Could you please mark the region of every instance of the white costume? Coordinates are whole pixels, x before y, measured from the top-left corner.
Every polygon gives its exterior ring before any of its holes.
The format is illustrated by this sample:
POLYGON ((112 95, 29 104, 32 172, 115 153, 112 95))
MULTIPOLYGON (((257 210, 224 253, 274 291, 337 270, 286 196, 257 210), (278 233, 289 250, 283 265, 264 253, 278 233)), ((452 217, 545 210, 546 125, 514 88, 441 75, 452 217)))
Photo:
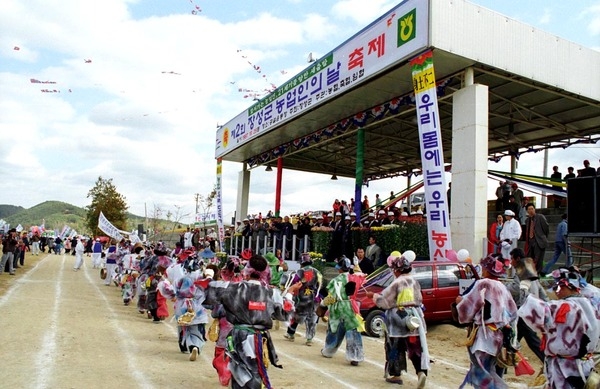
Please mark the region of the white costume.
POLYGON ((77 243, 75 249, 76 260, 75 263, 74 270, 79 270, 83 264, 83 256, 85 248, 85 247, 81 240, 79 239, 78 238, 77 243))
POLYGON ((503 259, 510 259, 510 252, 515 248, 517 248, 518 243, 518 239, 520 238, 522 231, 520 223, 513 217, 505 222, 502 229, 500 233, 501 247, 501 251, 503 259), (504 242, 506 239, 510 240, 510 243, 504 242))

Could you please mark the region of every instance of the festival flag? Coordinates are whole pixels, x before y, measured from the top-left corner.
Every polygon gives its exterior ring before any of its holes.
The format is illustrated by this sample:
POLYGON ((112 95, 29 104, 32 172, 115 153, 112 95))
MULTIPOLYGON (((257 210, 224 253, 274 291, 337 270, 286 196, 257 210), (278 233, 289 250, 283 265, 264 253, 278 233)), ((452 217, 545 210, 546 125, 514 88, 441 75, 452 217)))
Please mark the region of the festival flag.
POLYGON ((448 260, 446 253, 452 248, 451 239, 448 207, 446 193, 446 184, 443 151, 437 99, 437 93, 432 51, 430 50, 410 61, 415 98, 417 108, 416 112, 418 125, 425 195, 429 247, 430 257, 434 260, 448 260))
POLYGON ((123 237, 117 228, 111 224, 108 220, 103 214, 104 213, 100 212, 98 223, 98 228, 105 233, 110 237, 115 239, 120 242, 123 238, 123 237))

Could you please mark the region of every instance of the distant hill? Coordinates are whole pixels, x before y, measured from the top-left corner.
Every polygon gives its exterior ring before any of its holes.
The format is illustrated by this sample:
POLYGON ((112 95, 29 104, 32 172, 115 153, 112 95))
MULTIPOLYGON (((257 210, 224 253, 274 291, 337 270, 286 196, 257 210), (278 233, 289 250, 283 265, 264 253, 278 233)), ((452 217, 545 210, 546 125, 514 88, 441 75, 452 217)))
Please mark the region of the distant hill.
MULTIPOLYGON (((32 226, 38 226, 42 224, 42 220, 45 220, 45 226, 47 230, 62 230, 63 226, 67 225, 78 232, 83 234, 88 233, 85 223, 86 210, 68 203, 57 201, 46 201, 37 205, 27 209, 19 206, 0 204, 0 218, 9 223, 11 227, 15 227, 20 224, 26 229, 32 226)), ((128 222, 128 230, 137 229, 138 225, 145 223, 145 218, 127 212, 128 222)))
POLYGON ((14 228, 20 223, 25 229, 35 225, 40 226, 45 219, 45 229, 61 229, 65 224, 78 231, 85 232, 85 209, 66 203, 58 201, 47 201, 27 209, 20 207, 16 207, 9 205, 0 205, 0 208, 5 207, 10 207, 19 208, 20 210, 8 216, 2 218, 14 228))
POLYGON ((0 204, 0 219, 5 219, 19 212, 24 210, 25 208, 18 206, 8 205, 4 204, 0 204))

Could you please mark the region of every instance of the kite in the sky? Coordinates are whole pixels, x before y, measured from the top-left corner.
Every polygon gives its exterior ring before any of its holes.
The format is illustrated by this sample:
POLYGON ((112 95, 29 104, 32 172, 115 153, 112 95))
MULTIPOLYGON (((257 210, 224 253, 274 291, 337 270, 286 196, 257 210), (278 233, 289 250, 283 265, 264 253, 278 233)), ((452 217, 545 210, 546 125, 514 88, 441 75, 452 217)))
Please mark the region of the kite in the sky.
POLYGON ((18 51, 20 50, 20 47, 16 46, 14 46, 13 50, 18 51))
POLYGON ((202 12, 201 8, 197 5, 195 4, 193 0, 189 0, 190 2, 194 7, 194 9, 190 12, 194 15, 198 14, 198 13, 202 12))
POLYGON ((176 75, 180 75, 182 74, 172 71, 163 71, 160 73, 165 74, 171 74, 176 75))
POLYGON ((52 81, 42 81, 32 78, 30 80, 31 83, 48 84, 55 84, 58 82, 52 81))
POLYGON ((92 63, 92 60, 90 59, 84 59, 84 62, 87 63, 92 63))

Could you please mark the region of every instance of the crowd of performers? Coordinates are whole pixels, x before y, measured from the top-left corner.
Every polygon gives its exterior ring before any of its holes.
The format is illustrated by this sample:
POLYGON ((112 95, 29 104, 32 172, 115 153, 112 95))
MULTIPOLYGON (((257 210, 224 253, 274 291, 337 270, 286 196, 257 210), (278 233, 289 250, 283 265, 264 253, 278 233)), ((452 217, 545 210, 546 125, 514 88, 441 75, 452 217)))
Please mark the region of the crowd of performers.
MULTIPOLYGON (((106 249, 106 265, 102 270, 106 285, 120 285, 125 306, 136 301, 138 311, 157 323, 169 316, 168 301, 172 301, 178 329, 178 344, 181 352, 188 354, 191 361, 196 360, 208 339, 215 342, 213 365, 221 385, 236 388, 272 388, 267 372, 267 366, 281 367, 270 332, 280 321, 289 322, 284 338, 293 342, 298 325, 305 324, 305 346, 312 346, 319 317, 327 317, 327 327, 324 345, 320 352, 323 357, 332 358, 345 339, 345 358, 354 367, 365 359, 362 335, 364 325, 357 302, 357 292, 368 284, 369 278, 344 255, 336 261, 337 275, 326 284, 307 253, 301 256, 299 270, 286 272, 285 262, 271 253, 261 256, 245 250, 240 257, 232 256, 219 259, 209 250, 179 249, 170 252, 161 244, 148 248, 139 243, 132 245, 124 240, 106 249)), ((460 323, 469 323, 470 336, 467 345, 470 367, 461 387, 469 385, 478 388, 508 388, 502 377, 508 366, 528 370, 527 361, 521 356, 519 341, 523 338, 543 363, 547 388, 582 388, 594 375, 594 354, 597 350, 600 334, 599 320, 600 290, 587 283, 574 267, 553 272, 555 299, 549 299, 541 285, 532 260, 526 257, 519 248, 511 252, 511 263, 496 255, 491 255, 481 260, 481 276, 456 301, 455 312, 460 323), (513 277, 504 279, 507 269, 512 269, 513 277)), ((380 293, 366 293, 385 313, 385 378, 388 383, 402 384, 402 373, 408 371, 407 360, 411 362, 417 377, 417 388, 425 388, 430 362, 420 285, 411 275, 414 252, 396 252, 388 257, 387 264, 396 279, 380 293)))
POLYGON ((461 387, 468 385, 478 388, 509 388, 503 379, 507 367, 514 366, 516 374, 535 374, 520 352, 520 339, 525 338, 527 344, 543 364, 543 369, 534 382, 535 387, 554 389, 600 388, 600 377, 594 368, 597 360, 600 332, 600 290, 585 281, 576 267, 562 268, 554 271, 551 291, 555 296, 550 298, 542 286, 532 258, 527 258, 521 249, 517 248, 510 252, 511 260, 507 261, 498 255, 491 255, 481 260, 482 278, 476 281, 457 300, 456 311, 460 322, 469 324, 469 336, 467 347, 470 360, 470 368, 461 387), (505 278, 507 269, 514 269, 514 278, 505 278))

